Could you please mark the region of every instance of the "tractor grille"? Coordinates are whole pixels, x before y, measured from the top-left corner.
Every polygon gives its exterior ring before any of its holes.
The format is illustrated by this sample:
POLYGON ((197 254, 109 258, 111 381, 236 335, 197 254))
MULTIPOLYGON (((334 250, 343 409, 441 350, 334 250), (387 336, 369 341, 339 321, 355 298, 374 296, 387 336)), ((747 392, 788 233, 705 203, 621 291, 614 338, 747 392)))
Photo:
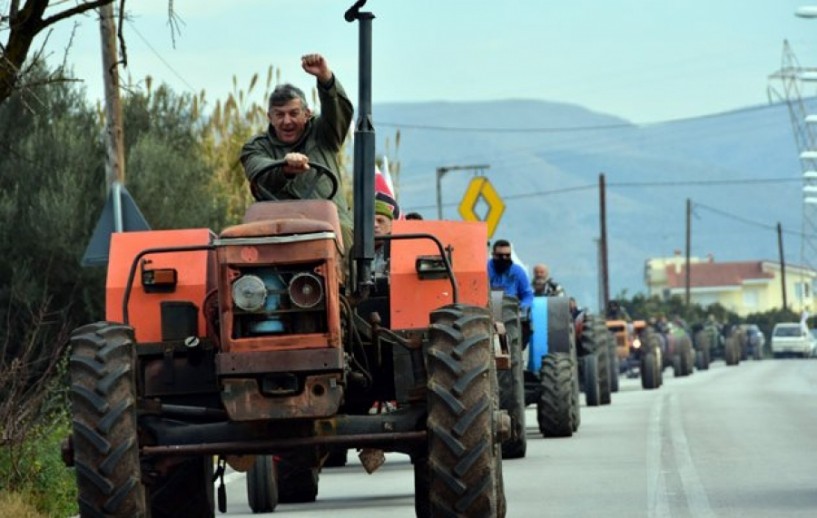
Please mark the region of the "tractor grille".
POLYGON ((242 268, 238 270, 238 275, 233 282, 233 338, 254 337, 268 335, 323 333, 327 332, 327 315, 325 278, 316 272, 321 263, 315 264, 280 265, 255 268, 242 268))

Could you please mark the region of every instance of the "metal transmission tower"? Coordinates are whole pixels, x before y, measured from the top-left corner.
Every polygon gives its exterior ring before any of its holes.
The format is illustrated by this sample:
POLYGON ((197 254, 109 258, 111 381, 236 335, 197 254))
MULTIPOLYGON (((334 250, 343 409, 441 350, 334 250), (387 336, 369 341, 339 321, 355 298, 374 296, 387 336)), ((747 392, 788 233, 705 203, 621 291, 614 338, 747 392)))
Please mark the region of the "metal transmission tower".
POLYGON ((801 265, 814 269, 817 264, 817 126, 817 115, 810 114, 802 95, 804 83, 817 81, 817 67, 801 67, 787 40, 784 40, 781 69, 769 76, 769 80, 782 86, 782 93, 771 84, 768 89, 770 101, 786 101, 802 168, 803 192, 801 250, 801 265))

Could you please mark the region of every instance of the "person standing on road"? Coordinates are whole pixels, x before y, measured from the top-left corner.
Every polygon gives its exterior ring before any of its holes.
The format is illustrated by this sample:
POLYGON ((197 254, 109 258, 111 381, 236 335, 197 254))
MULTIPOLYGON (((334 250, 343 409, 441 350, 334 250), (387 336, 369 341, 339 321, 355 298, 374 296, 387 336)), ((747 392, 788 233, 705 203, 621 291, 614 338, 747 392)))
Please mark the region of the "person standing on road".
POLYGON ((302 70, 316 78, 321 114, 315 116, 309 108, 303 91, 289 83, 277 86, 270 96, 267 116, 269 125, 266 131, 253 137, 244 145, 240 158, 249 182, 261 180, 252 194, 259 200, 329 199, 333 182, 310 165, 315 162, 329 169, 339 188, 332 200, 336 204, 343 235, 344 248, 348 249, 352 243, 352 215, 341 188, 342 184, 338 156, 351 124, 353 113, 353 105, 323 56, 319 54, 306 54, 301 59, 302 70))
POLYGON ((501 289, 508 295, 516 297, 520 304, 520 310, 525 314, 530 307, 533 299, 533 293, 525 269, 513 262, 511 245, 509 241, 501 239, 494 242, 492 250, 492 256, 487 265, 489 280, 491 289, 501 289))

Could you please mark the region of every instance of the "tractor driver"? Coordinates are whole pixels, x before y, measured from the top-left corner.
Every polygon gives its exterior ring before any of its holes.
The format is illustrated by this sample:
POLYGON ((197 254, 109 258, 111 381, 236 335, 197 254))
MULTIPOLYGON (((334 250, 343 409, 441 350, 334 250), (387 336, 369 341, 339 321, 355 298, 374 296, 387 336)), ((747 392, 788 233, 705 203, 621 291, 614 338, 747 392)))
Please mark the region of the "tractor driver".
MULTIPOLYGON (((300 59, 304 72, 317 78, 317 90, 320 101, 321 115, 314 115, 309 108, 303 91, 289 83, 277 86, 270 96, 267 115, 269 124, 266 131, 251 138, 243 147, 240 158, 248 180, 253 180, 259 173, 272 169, 264 180, 263 188, 278 200, 296 200, 305 198, 326 199, 332 190, 332 181, 310 167, 310 163, 318 163, 326 167, 333 173, 339 188, 332 201, 336 204, 342 231, 344 247, 348 250, 352 244, 352 216, 342 189, 338 156, 349 129, 353 114, 353 105, 322 54, 307 54, 300 59)), ((259 193, 253 192, 254 197, 259 198, 259 193)))
POLYGON ((492 258, 488 262, 488 274, 491 289, 503 290, 508 295, 515 297, 519 300, 521 313, 525 315, 530 308, 533 298, 533 292, 524 268, 513 262, 511 244, 507 240, 501 239, 494 242, 492 252, 492 258))

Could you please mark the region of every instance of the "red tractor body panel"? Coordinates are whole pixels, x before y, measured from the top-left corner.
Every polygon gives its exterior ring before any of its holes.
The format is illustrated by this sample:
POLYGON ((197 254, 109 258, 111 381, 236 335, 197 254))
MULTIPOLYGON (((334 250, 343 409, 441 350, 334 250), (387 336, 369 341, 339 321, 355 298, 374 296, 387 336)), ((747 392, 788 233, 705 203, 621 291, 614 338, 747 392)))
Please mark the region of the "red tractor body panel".
MULTIPOLYGON (((390 275, 390 287, 391 301, 390 320, 392 329, 415 329, 427 327, 430 311, 453 302, 452 288, 449 279, 421 279, 416 269, 417 258, 423 256, 439 256, 439 250, 433 241, 425 239, 393 240, 391 244, 390 275)), ((441 241, 445 248, 451 247, 451 265, 457 279, 459 303, 487 307, 489 299, 489 286, 487 274, 487 225, 481 222, 435 221, 421 220, 396 220, 393 224, 392 235, 422 233, 431 234, 441 241)))
MULTIPOLYGON (((150 254, 143 257, 144 267, 136 270, 128 305, 128 324, 134 328, 137 343, 154 343, 162 341, 162 329, 161 306, 162 302, 192 303, 197 310, 195 336, 206 336, 206 325, 201 306, 208 291, 215 288, 214 251, 198 251, 150 254), (175 285, 164 290, 150 292, 146 290, 143 282, 144 268, 151 271, 166 270, 176 270, 175 285)), ((129 274, 134 258, 144 250, 154 248, 208 245, 214 237, 210 229, 196 229, 113 233, 111 239, 106 287, 106 320, 113 322, 124 322, 123 302, 129 274)))

